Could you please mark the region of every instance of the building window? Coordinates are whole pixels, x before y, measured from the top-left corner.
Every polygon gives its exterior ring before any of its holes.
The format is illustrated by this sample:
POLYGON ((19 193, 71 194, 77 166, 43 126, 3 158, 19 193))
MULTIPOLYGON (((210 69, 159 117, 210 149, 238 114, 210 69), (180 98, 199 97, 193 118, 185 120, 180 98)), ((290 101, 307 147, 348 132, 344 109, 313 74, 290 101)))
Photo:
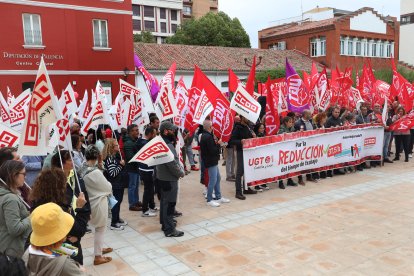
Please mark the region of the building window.
POLYGON ((192 12, 192 8, 189 6, 183 6, 183 13, 184 15, 188 15, 191 16, 192 12))
POLYGON ((94 43, 94 47, 108 48, 108 40, 107 21, 105 20, 93 20, 93 27, 94 43))
POLYGON ((345 55, 345 41, 343 37, 341 37, 340 40, 340 55, 345 55))
POLYGON ((377 55, 377 44, 375 43, 373 43, 372 46, 371 56, 374 57, 378 56, 377 55))
POLYGON ((24 37, 24 41, 25 45, 42 45, 42 37, 41 28, 40 15, 34 14, 23 14, 23 23, 24 37))
POLYGON ((320 50, 320 55, 322 56, 326 56, 326 39, 325 37, 321 37, 320 44, 321 49, 320 50))
POLYGON ((144 6, 144 17, 154 18, 154 7, 148 6, 144 6))
POLYGON ((167 24, 165 22, 161 22, 160 25, 162 34, 163 33, 167 33, 167 24))
POLYGON ((352 56, 353 54, 353 42, 354 41, 350 40, 348 42, 348 55, 352 56))
POLYGON ((178 14, 177 10, 171 10, 171 20, 176 21, 177 21, 178 15, 176 14, 178 14))
POLYGON ((171 31, 172 33, 176 33, 177 29, 177 24, 171 24, 171 31))
POLYGON ((356 41, 356 56, 361 56, 362 54, 362 52, 361 41, 357 40, 359 41, 356 41))
POLYGON ((379 43, 379 57, 384 57, 384 43, 380 42, 379 43))
POLYGON ((391 44, 387 44, 386 47, 386 57, 390 58, 391 56, 392 45, 391 44))
POLYGON ((160 19, 166 19, 166 9, 164 8, 160 8, 160 19))
POLYGON ((311 57, 316 57, 317 55, 317 44, 316 39, 312 39, 310 43, 310 51, 311 57))
POLYGON ((155 25, 154 21, 145 20, 144 23, 144 29, 147 31, 155 31, 155 25))
POLYGON ((140 6, 138 5, 132 5, 132 8, 133 16, 140 16, 140 6))
POLYGON ((141 31, 141 20, 139 20, 133 19, 133 30, 136 31, 141 31))

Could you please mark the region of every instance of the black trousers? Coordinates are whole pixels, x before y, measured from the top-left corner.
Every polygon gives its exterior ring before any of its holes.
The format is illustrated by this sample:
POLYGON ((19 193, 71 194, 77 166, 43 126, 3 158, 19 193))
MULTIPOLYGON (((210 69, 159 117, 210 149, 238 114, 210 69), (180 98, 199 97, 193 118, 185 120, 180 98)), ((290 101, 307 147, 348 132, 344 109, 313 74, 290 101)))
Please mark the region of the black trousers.
POLYGON ((149 208, 153 209, 155 208, 154 195, 154 187, 153 172, 149 171, 144 171, 140 170, 139 172, 141 178, 144 183, 144 188, 142 204, 142 210, 144 214, 149 208))
POLYGON ((112 217, 111 222, 111 224, 115 224, 119 222, 120 216, 120 206, 123 200, 124 193, 124 189, 113 189, 113 195, 118 202, 115 205, 111 210, 112 217))
POLYGON ((161 188, 161 193, 160 216, 160 223, 162 224, 162 228, 165 234, 169 234, 175 230, 175 226, 173 218, 177 199, 178 187, 178 181, 165 181, 157 180, 160 184, 161 188), (167 186, 171 188, 167 190, 163 188, 167 186), (165 182, 169 182, 170 185, 164 185, 168 183, 162 183, 165 182))
POLYGON ((413 153, 414 141, 414 129, 410 129, 410 136, 409 149, 409 153, 411 154, 413 153))
POLYGON ((394 135, 396 148, 395 158, 398 159, 400 158, 400 153, 402 150, 402 149, 404 150, 405 158, 407 161, 409 157, 409 149, 410 139, 410 135, 394 135))
POLYGON ((242 194, 242 192, 244 188, 243 186, 244 186, 241 180, 242 176, 244 175, 243 156, 243 151, 241 151, 237 150, 237 157, 236 176, 235 186, 236 190, 236 194, 242 194))

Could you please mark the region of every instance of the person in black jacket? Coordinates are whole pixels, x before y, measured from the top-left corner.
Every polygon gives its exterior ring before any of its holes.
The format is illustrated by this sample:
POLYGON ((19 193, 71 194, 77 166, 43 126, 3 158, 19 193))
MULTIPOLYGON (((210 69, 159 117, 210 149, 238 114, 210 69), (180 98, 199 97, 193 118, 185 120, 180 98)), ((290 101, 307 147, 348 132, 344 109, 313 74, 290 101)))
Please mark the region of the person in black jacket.
POLYGON ((125 158, 126 163, 125 168, 128 174, 129 183, 128 184, 128 193, 129 211, 142 211, 142 203, 139 202, 139 179, 138 166, 137 162, 128 163, 134 156, 138 152, 137 143, 136 144, 139 134, 138 127, 136 124, 132 124, 127 127, 127 133, 129 134, 123 136, 123 147, 125 158))
POLYGON ((211 120, 205 120, 203 123, 203 131, 200 142, 201 153, 201 157, 203 161, 205 167, 208 171, 209 179, 207 195, 207 204, 213 207, 217 207, 220 206, 220 203, 227 203, 231 201, 221 196, 220 185, 221 176, 218 167, 218 162, 220 158, 220 152, 223 142, 216 137, 213 132, 211 120), (213 200, 213 189, 215 194, 215 200, 213 200))
MULTIPOLYGON (((152 217, 156 216, 156 211, 158 210, 155 205, 154 198, 154 166, 149 167, 148 165, 139 162, 139 173, 141 178, 144 183, 144 190, 142 203, 142 207, 143 217, 152 217)), ((137 142, 138 147, 138 151, 142 149, 148 142, 157 136, 157 129, 149 125, 145 130, 145 138, 139 138, 137 142)))
MULTIPOLYGON (((246 139, 255 138, 256 135, 254 133, 248 126, 248 119, 240 115, 240 123, 236 123, 234 127, 231 135, 230 144, 236 146, 237 156, 236 182, 235 183, 236 191, 236 195, 235 197, 241 200, 245 200, 245 196, 243 194, 241 177, 244 175, 243 152, 242 141, 246 139)), ((251 189, 244 190, 244 194, 255 194, 258 192, 251 189)))
POLYGON ((125 176, 128 174, 124 171, 125 160, 121 160, 119 153, 119 146, 117 140, 113 138, 107 138, 105 142, 105 146, 103 151, 104 169, 104 174, 107 180, 111 183, 113 195, 117 201, 111 210, 112 216, 110 230, 124 230, 124 226, 126 226, 127 222, 120 218, 120 207, 123 200, 124 190, 124 184, 127 180, 125 176))

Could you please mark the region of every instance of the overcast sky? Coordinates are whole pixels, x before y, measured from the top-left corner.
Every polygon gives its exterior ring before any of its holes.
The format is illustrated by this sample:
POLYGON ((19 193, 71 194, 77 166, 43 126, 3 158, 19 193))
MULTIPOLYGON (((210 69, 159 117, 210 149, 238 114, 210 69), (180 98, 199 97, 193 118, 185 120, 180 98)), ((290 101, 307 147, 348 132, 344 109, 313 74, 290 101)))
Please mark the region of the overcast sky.
POLYGON ((292 17, 301 16, 301 2, 305 12, 316 7, 331 7, 341 9, 354 11, 363 7, 372 7, 381 14, 395 16, 399 19, 400 11, 400 0, 219 0, 219 10, 225 12, 231 17, 237 17, 241 22, 243 26, 249 35, 252 47, 257 48, 258 44, 258 31, 264 28, 271 26, 271 22, 292 17))

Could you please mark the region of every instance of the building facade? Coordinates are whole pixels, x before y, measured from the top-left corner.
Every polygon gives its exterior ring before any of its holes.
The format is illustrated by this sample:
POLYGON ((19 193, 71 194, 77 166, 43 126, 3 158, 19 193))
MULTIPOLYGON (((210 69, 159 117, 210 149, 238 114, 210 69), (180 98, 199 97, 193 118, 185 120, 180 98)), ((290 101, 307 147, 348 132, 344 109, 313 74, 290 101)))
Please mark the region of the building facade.
POLYGON ((414 65, 414 51, 413 47, 414 37, 414 1, 408 0, 401 0, 401 4, 400 8, 401 10, 400 25, 401 23, 400 30, 400 61, 407 63, 412 66, 414 65))
POLYGON ((55 91, 58 95, 70 82, 78 93, 82 95, 86 89, 94 89, 98 80, 102 83, 107 91, 118 91, 120 77, 135 85, 133 55, 132 21, 131 0, 104 1, 82 0, 39 1, 19 0, 0 0, 0 16, 2 20, 0 27, 0 47, 1 51, 0 60, 0 91, 5 92, 7 85, 15 95, 28 88, 33 88, 41 55, 44 59, 55 91))
POLYGON ((192 17, 197 19, 203 16, 209 12, 212 12, 217 13, 218 11, 218 0, 183 0, 183 18, 192 18, 192 17))
POLYGON ((323 9, 323 16, 317 15, 317 11, 307 12, 319 20, 307 18, 301 21, 289 23, 264 29, 259 31, 259 47, 263 49, 288 50, 296 49, 306 55, 311 57, 316 61, 330 68, 337 66, 341 68, 352 66, 355 68, 361 68, 366 58, 371 58, 373 67, 376 68, 389 67, 391 57, 399 58, 399 23, 396 18, 390 17, 383 17, 371 8, 363 8, 353 12, 339 10, 331 9, 323 9))
POLYGON ((133 30, 134 34, 138 34, 142 31, 148 31, 152 33, 155 38, 157 43, 165 43, 166 38, 175 34, 178 27, 181 23, 182 18, 183 2, 182 0, 132 0, 132 6, 133 16, 132 20, 133 24, 133 30))

